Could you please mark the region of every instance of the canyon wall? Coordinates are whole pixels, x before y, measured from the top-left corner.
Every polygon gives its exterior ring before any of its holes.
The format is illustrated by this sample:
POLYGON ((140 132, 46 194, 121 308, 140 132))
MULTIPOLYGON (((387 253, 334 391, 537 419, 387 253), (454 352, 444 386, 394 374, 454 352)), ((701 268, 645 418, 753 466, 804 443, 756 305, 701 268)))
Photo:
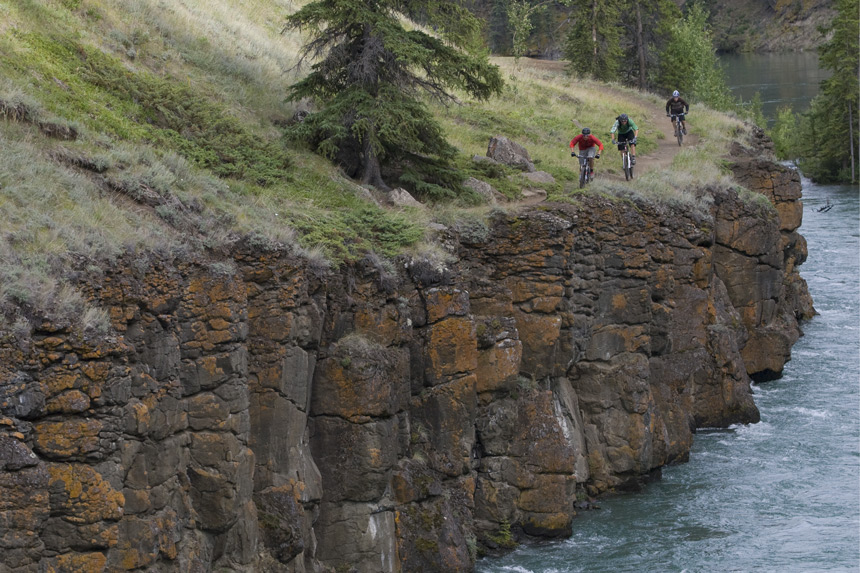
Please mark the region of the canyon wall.
POLYGON ((442 230, 440 239, 457 262, 446 265, 401 257, 394 268, 371 257, 338 272, 315 268, 287 251, 267 250, 246 240, 218 262, 173 260, 150 254, 78 278, 79 287, 112 315, 113 335, 98 336, 39 319, 31 336, 6 335, 0 345, 0 571, 354 571, 358 572, 471 571, 479 551, 504 550, 520 538, 569 536, 582 497, 637 487, 667 464, 687 460, 695 429, 759 421, 749 379, 778 377, 800 332, 797 322, 815 313, 798 267, 806 257, 798 175, 737 147, 732 160, 736 179, 772 200, 772 207, 725 190, 704 190, 706 209, 674 208, 581 195, 568 204, 542 204, 492 215, 489 226, 464 235, 442 230))

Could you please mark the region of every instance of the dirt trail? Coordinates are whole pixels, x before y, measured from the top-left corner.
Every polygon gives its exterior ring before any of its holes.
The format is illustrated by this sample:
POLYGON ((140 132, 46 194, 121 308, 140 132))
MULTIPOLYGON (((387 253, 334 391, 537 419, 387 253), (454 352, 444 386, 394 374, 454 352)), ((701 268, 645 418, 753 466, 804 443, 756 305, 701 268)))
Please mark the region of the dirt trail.
MULTIPOLYGON (((646 134, 656 139, 658 148, 646 153, 642 153, 637 150, 637 162, 633 173, 638 176, 653 170, 664 169, 671 165, 674 157, 682 148, 677 142, 670 119, 665 115, 665 102, 657 106, 647 106, 648 112, 642 117, 632 116, 640 130, 640 137, 646 134), (662 138, 655 136, 657 132, 662 133, 662 138)), ((611 146, 611 140, 604 141, 605 153, 601 157, 602 166, 597 167, 598 177, 604 176, 610 179, 622 180, 620 154, 615 146, 611 146), (609 164, 616 173, 609 173, 606 168, 609 164)), ((687 125, 689 134, 683 137, 683 147, 698 145, 699 136, 694 133, 695 127, 690 123, 688 115, 687 125)), ((620 98, 627 98, 627 94, 620 92, 613 93, 620 98)))
MULTIPOLYGON (((650 137, 655 138, 658 145, 657 149, 644 154, 637 151, 637 162, 633 173, 638 176, 653 170, 666 168, 671 165, 674 157, 682 148, 677 143, 671 122, 665 113, 665 102, 655 106, 648 106, 648 113, 643 117, 632 116, 640 129, 640 137, 647 132, 650 137), (656 137, 656 132, 662 133, 663 138, 656 137)), ((624 180, 621 168, 620 154, 605 133, 597 133, 605 147, 605 151, 597 162, 595 170, 598 178, 604 177, 614 180, 624 180), (608 168, 612 169, 613 173, 609 173, 608 168)), ((564 73, 565 62, 546 60, 529 60, 529 66, 553 72, 564 73)), ((695 117, 693 123, 687 122, 689 135, 683 138, 683 147, 698 145, 699 137, 695 132, 695 117)), ((621 99, 628 99, 630 95, 607 85, 605 89, 621 99)), ((611 125, 612 119, 607 124, 611 125)), ((641 105, 642 101, 636 102, 641 105)), ((670 98, 668 93, 666 99, 670 98)))
MULTIPOLYGON (((651 109, 652 114, 643 119, 640 126, 655 127, 666 137, 662 139, 657 138, 658 148, 646 154, 637 155, 637 167, 641 173, 656 169, 666 168, 671 164, 674 157, 682 148, 677 142, 670 119, 665 116, 665 106, 659 109, 655 108, 651 109)), ((693 132, 695 127, 687 121, 689 135, 684 136, 683 147, 697 145, 699 136, 693 132)))

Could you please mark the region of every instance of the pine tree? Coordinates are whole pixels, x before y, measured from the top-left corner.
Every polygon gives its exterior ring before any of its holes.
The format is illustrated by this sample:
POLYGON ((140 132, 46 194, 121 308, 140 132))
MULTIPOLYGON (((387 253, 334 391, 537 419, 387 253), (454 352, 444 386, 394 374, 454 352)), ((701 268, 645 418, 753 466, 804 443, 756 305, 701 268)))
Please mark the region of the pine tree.
POLYGON ((616 80, 621 67, 623 51, 621 45, 621 30, 619 26, 624 8, 620 0, 572 0, 574 23, 566 40, 564 48, 565 59, 569 61, 569 68, 572 72, 602 80, 616 80))
POLYGON ((310 57, 316 60, 309 75, 290 88, 289 99, 296 101, 309 97, 321 107, 291 129, 290 135, 311 142, 319 152, 346 165, 354 164, 362 182, 383 189, 389 189, 383 178, 382 166, 404 161, 419 172, 422 165, 437 169, 454 155, 454 148, 445 140, 440 128, 421 99, 424 94, 448 104, 455 100, 450 90, 461 89, 475 97, 484 99, 501 91, 502 81, 498 68, 489 64, 485 55, 479 53, 479 23, 470 13, 455 2, 443 0, 315 0, 287 18, 286 27, 309 31, 310 39, 304 46, 302 59, 310 57), (434 28, 435 36, 418 28, 406 29, 401 21, 403 17, 434 28))
POLYGON ((860 0, 837 0, 837 15, 830 27, 821 31, 832 36, 819 50, 820 63, 823 67, 832 71, 832 76, 822 82, 820 94, 813 100, 810 110, 802 122, 804 132, 811 144, 804 147, 801 166, 806 174, 819 181, 855 181, 860 131, 858 105, 860 98, 860 48, 858 38, 860 0))
POLYGON ((775 151, 777 158, 785 160, 798 158, 803 150, 802 140, 799 137, 799 120, 790 106, 783 106, 778 110, 777 115, 772 127, 768 132, 774 143, 775 151))
POLYGON ((708 14, 699 3, 691 5, 685 17, 674 22, 671 29, 671 37, 660 59, 659 86, 668 91, 677 89, 694 101, 702 101, 719 110, 728 110, 734 106, 734 100, 727 85, 724 72, 717 57, 713 37, 707 21, 708 14))
POLYGON ((508 0, 493 0, 492 2, 490 15, 488 20, 489 34, 489 41, 491 52, 495 54, 507 54, 512 49, 511 42, 512 33, 510 33, 507 12, 508 0))
POLYGON ((631 0, 633 6, 628 10, 633 16, 630 22, 625 21, 625 28, 629 40, 623 43, 628 47, 626 58, 631 63, 630 70, 631 79, 635 78, 635 84, 641 91, 652 85, 659 60, 659 55, 664 49, 671 36, 672 25, 681 18, 681 12, 672 0, 631 0))

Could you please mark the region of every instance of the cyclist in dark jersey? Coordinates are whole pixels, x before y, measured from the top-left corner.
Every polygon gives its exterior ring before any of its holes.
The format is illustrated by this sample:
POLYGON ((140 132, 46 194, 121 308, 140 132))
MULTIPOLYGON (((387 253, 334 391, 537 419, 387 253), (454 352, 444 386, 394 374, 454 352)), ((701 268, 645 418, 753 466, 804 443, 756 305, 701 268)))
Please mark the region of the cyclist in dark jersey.
POLYGON ((689 110, 689 104, 681 98, 679 93, 676 89, 673 93, 671 98, 666 102, 666 112, 668 117, 674 114, 679 116, 678 118, 681 122, 682 133, 686 136, 687 132, 685 122, 685 115, 689 110))

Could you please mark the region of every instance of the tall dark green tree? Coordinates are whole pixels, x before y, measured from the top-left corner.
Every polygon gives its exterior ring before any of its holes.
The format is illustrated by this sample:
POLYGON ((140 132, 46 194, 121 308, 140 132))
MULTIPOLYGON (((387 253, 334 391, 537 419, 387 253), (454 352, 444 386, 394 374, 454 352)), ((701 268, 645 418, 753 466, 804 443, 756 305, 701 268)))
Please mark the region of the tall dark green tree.
POLYGON ((689 7, 685 16, 673 22, 669 41, 660 59, 659 86, 668 91, 677 89, 686 94, 694 101, 700 101, 720 110, 732 109, 735 103, 727 84, 724 72, 717 57, 712 32, 707 22, 708 14, 698 2, 689 7))
POLYGON ((623 50, 621 46, 622 34, 621 22, 624 4, 621 0, 572 0, 570 3, 573 9, 571 13, 574 21, 564 45, 564 55, 572 72, 602 80, 616 80, 622 65, 623 50))
POLYGON ((309 57, 314 60, 310 74, 290 88, 289 98, 294 101, 310 97, 320 108, 292 128, 291 135, 310 141, 320 153, 357 166, 357 174, 363 183, 387 190, 382 171, 383 165, 400 161, 420 170, 421 166, 437 166, 455 154, 422 99, 427 95, 443 102, 454 102, 453 89, 460 89, 477 98, 487 98, 501 91, 502 81, 498 68, 490 64, 480 49, 480 23, 465 9, 452 0, 315 0, 287 18, 286 27, 308 31, 310 38, 303 48, 302 60, 309 57), (402 17, 433 27, 433 35, 417 27, 404 28, 402 17))
POLYGON ((516 59, 521 57, 533 46, 552 49, 558 31, 566 27, 567 21, 565 13, 570 0, 507 0, 507 9, 508 27, 511 31, 512 53, 516 59))
POLYGON ((832 36, 819 50, 820 64, 833 72, 831 77, 821 83, 821 93, 813 100, 810 110, 802 122, 805 140, 810 142, 803 148, 801 167, 807 175, 819 181, 856 181, 858 149, 860 141, 860 114, 857 109, 860 98, 860 45, 858 41, 858 28, 860 24, 860 0, 837 0, 837 15, 830 27, 821 31, 832 36))
POLYGON ((487 22, 489 38, 490 51, 495 54, 503 54, 508 53, 511 49, 512 36, 508 20, 508 0, 493 0, 491 6, 491 11, 487 22))
POLYGON ((625 11, 628 15, 623 21, 628 41, 623 43, 628 46, 626 60, 630 63, 628 67, 629 80, 643 91, 653 83, 659 61, 659 57, 672 35, 672 25, 681 18, 681 12, 672 0, 629 0, 631 6, 625 11))

